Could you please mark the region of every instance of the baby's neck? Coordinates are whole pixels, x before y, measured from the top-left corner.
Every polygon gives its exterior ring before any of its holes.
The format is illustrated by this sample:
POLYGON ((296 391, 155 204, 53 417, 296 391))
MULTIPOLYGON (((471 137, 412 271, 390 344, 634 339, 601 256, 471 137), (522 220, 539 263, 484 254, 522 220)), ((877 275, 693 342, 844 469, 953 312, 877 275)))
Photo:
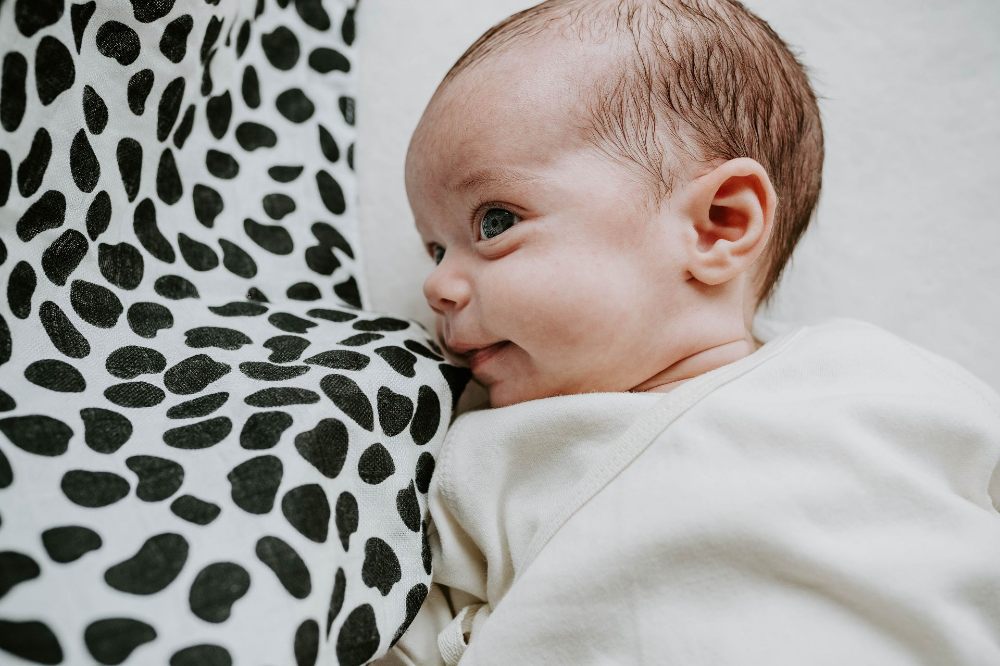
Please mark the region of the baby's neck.
POLYGON ((735 340, 706 349, 680 360, 628 392, 668 392, 690 379, 738 360, 754 352, 763 344, 748 334, 746 338, 735 340))

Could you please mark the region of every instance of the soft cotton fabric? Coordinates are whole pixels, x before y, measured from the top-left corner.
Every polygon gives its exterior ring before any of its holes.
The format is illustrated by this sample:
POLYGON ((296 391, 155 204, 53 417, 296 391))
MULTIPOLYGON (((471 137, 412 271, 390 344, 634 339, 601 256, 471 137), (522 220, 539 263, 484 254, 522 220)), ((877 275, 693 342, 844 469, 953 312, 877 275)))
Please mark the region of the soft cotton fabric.
POLYGON ((786 332, 750 356, 689 381, 667 394, 591 394, 556 397, 461 415, 448 433, 430 492, 436 588, 393 654, 401 663, 524 664, 878 664, 1000 664, 1000 397, 964 369, 870 324, 846 319, 786 332))

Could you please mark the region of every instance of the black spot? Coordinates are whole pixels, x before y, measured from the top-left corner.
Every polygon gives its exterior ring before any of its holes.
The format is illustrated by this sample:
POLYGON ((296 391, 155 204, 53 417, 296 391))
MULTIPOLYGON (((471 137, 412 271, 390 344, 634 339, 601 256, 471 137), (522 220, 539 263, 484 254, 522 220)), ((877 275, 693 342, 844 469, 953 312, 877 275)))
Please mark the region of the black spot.
POLYGON ((317 72, 324 74, 334 71, 338 71, 349 72, 351 67, 350 62, 342 53, 330 48, 317 48, 311 52, 308 58, 309 66, 317 72))
POLYGON ((330 508, 326 495, 321 486, 314 484, 308 484, 291 489, 283 496, 281 505, 283 514, 290 524, 304 536, 317 543, 325 543, 327 536, 330 517, 330 508))
POLYGON ((256 316, 264 313, 268 310, 267 306, 251 302, 233 302, 222 306, 209 306, 210 311, 221 316, 231 317, 240 316, 256 316))
POLYGON ((328 638, 334 620, 339 613, 342 607, 346 590, 346 577, 342 568, 338 568, 336 574, 328 611, 326 626, 326 635, 328 638))
POLYGON ((290 299, 304 301, 314 301, 322 298, 321 292, 317 286, 308 282, 299 282, 290 286, 286 292, 286 296, 290 299))
MULTIPOLYGON (((5 206, 8 200, 12 183, 13 169, 12 162, 9 154, 0 148, 0 207, 5 206)), ((0 264, 2 264, 6 257, 5 249, 0 256, 0 264)))
POLYGON ((435 361, 444 361, 443 357, 429 349, 425 346, 413 340, 405 340, 404 346, 415 353, 435 361))
POLYGON ((391 644, 395 644, 402 636, 416 617, 419 610, 427 596, 428 592, 427 586, 421 583, 412 587, 407 594, 406 603, 406 616, 397 631, 393 639, 391 644))
POLYGON ((278 193, 266 194, 262 201, 262 204, 266 214, 274 220, 279 220, 291 213, 296 209, 296 205, 293 199, 286 195, 278 193))
POLYGON ((176 652, 170 659, 169 666, 232 666, 232 659, 227 650, 220 646, 208 644, 202 644, 189 647, 176 652))
POLYGON ((197 271, 207 271, 216 268, 219 262, 218 256, 209 246, 193 239, 183 233, 178 233, 178 243, 181 254, 188 265, 193 269, 197 271))
POLYGON ((224 207, 223 200, 217 191, 205 185, 196 184, 192 191, 192 200, 196 217, 200 223, 209 228, 213 227, 216 217, 222 212, 224 207))
POLYGON ((241 88, 242 95, 247 106, 252 109, 258 108, 261 102, 259 80, 256 70, 251 64, 245 68, 241 88))
POLYGON ((135 492, 139 499, 148 502, 155 502, 167 499, 179 490, 184 478, 184 469, 177 463, 170 460, 153 456, 132 456, 126 459, 126 465, 140 478, 135 492))
POLYGON ((271 129, 264 125, 253 122, 243 122, 237 126, 235 135, 238 142, 244 150, 251 151, 261 148, 267 148, 274 147, 277 142, 277 136, 271 129))
POLYGON ((310 390, 292 387, 277 387, 260 390, 244 398, 247 405, 256 407, 267 408, 279 407, 298 404, 313 404, 319 401, 319 395, 310 390))
POLYGON ((120 288, 128 290, 135 289, 141 282, 144 272, 144 265, 141 253, 131 244, 123 242, 118 244, 112 245, 101 243, 98 249, 98 263, 101 273, 109 283, 120 288))
POLYGON ((416 412, 410 426, 410 433, 415 443, 419 446, 424 445, 432 439, 439 428, 441 417, 440 402, 437 395, 430 387, 424 385, 419 388, 416 412))
POLYGON ((331 418, 321 420, 314 429, 298 434, 295 439, 295 446, 300 455, 327 478, 336 478, 340 473, 345 463, 348 452, 348 432, 346 427, 341 421, 331 418))
POLYGON ((319 626, 316 621, 312 619, 302 622, 296 631, 294 641, 294 650, 296 661, 296 666, 314 666, 318 655, 319 643, 319 626))
POLYGON ((371 342, 382 339, 384 336, 380 334, 368 333, 351 336, 340 341, 339 344, 346 346, 362 346, 371 342))
POLYGON ((50 135, 44 128, 40 128, 35 133, 28 153, 18 167, 17 174, 18 187, 22 197, 27 198, 33 196, 42 184, 52 153, 52 144, 50 135))
POLYGON ((87 126, 91 133, 97 135, 102 133, 107 124, 109 115, 108 108, 103 100, 97 92, 90 86, 85 85, 83 95, 83 110, 84 116, 87 126))
POLYGON ((368 447, 361 455, 358 462, 358 471, 361 479, 367 483, 374 485, 381 483, 395 473, 395 466, 390 453, 381 443, 375 443, 368 447))
POLYGON ((38 96, 43 105, 48 106, 61 94, 73 86, 75 79, 75 69, 72 54, 62 42, 53 37, 47 35, 42 38, 37 47, 35 59, 35 76, 38 96))
POLYGON ((175 204, 183 195, 183 186, 172 151, 167 147, 161 154, 156 177, 157 194, 161 200, 169 205, 175 204))
POLYGON ((54 346, 63 354, 72 358, 85 358, 90 352, 90 344, 80 333, 59 307, 51 301, 45 301, 39 309, 39 318, 46 332, 54 346))
POLYGON ((345 281, 334 286, 334 293, 343 301, 347 304, 358 309, 362 307, 359 289, 355 278, 351 277, 345 281))
POLYGON ((239 367, 242 372, 249 377, 264 381, 282 381, 294 378, 300 376, 310 369, 306 366, 285 366, 277 365, 265 362, 243 362, 239 367))
POLYGON ((275 497, 283 475, 283 466, 281 460, 274 456, 266 455, 253 458, 233 468, 227 476, 230 483, 232 500, 239 507, 250 514, 266 514, 273 508, 275 497))
POLYGON ((61 483, 61 488, 68 499, 75 504, 89 508, 98 508, 110 505, 127 496, 130 490, 130 486, 127 480, 116 474, 108 472, 77 470, 72 470, 64 474, 61 483))
POLYGON ((206 416, 212 413, 218 409, 228 400, 229 395, 226 391, 203 396, 198 398, 183 402, 172 407, 167 410, 167 417, 174 419, 185 419, 206 416))
POLYGON ((422 452, 418 459, 415 471, 416 488, 422 493, 427 494, 435 467, 435 462, 433 456, 427 452, 422 452))
POLYGON ((283 432, 292 425, 293 419, 289 414, 280 411, 254 413, 248 418, 243 427, 240 436, 240 443, 243 448, 253 450, 268 449, 274 447, 278 442, 283 432))
POLYGON ((231 366, 217 362, 205 354, 199 354, 188 358, 172 366, 164 375, 164 384, 169 391, 178 394, 187 395, 199 392, 231 371, 231 366))
POLYGON ((189 549, 188 543, 181 535, 173 533, 162 533, 149 538, 132 557, 113 566, 105 572, 104 579, 112 588, 129 594, 144 595, 154 594, 166 588, 178 575, 186 562, 189 549))
POLYGON ((346 206, 343 192, 336 180, 325 171, 321 170, 316 174, 316 180, 321 198, 326 208, 331 212, 338 215, 342 214, 346 211, 346 206))
POLYGON ((136 115, 142 115, 145 110, 145 104, 153 86, 155 77, 153 71, 149 69, 142 69, 134 74, 130 79, 127 88, 127 97, 130 110, 136 115))
POLYGON ((466 368, 462 368, 443 363, 437 366, 448 383, 452 399, 452 412, 454 413, 461 395, 465 387, 469 382, 471 378, 471 372, 466 368))
POLYGON ((200 49, 200 59, 203 64, 207 64, 214 52, 213 47, 220 34, 222 26, 222 21, 220 17, 213 15, 210 20, 205 31, 200 49))
POLYGON ((27 60, 23 55, 15 51, 11 51, 4 57, 2 75, 2 81, 0 81, 0 124, 8 132, 12 133, 19 127, 24 115, 26 104, 26 92, 27 60))
POLYGON ((293 32, 284 26, 279 26, 273 32, 262 34, 261 41, 265 55, 269 61, 275 68, 285 71, 290 69, 297 63, 300 53, 299 43, 293 32))
POLYGON ((110 197, 106 191, 101 191, 95 197, 88 209, 86 217, 86 226, 88 234, 91 240, 96 240, 108 227, 112 213, 112 209, 110 197))
POLYGON ((44 415, 28 415, 26 416, 16 416, 0 419, 0 431, 16 446, 27 452, 37 455, 46 456, 58 456, 66 452, 69 440, 73 433, 70 427, 61 421, 44 415))
POLYGON ((166 140, 173 128, 180 110, 185 89, 185 78, 177 77, 168 84, 163 92, 158 106, 157 137, 161 142, 166 140))
POLYGON ((98 533, 88 528, 80 526, 64 526, 47 529, 41 535, 43 545, 49 557, 57 563, 67 563, 77 560, 88 552, 99 549, 103 543, 98 533))
POLYGON ((37 621, 29 621, 19 622, 4 620, 0 620, 0 649, 14 655, 35 663, 46 664, 59 664, 63 662, 63 653, 59 642, 54 633, 44 623, 37 621))
POLYGON ((101 408, 85 408, 80 410, 80 415, 83 420, 86 444, 94 451, 104 454, 110 454, 115 452, 128 441, 132 434, 133 427, 130 421, 124 416, 116 412, 101 408))
POLYGON ((410 323, 400 319, 389 317, 379 317, 373 320, 360 320, 351 325, 354 329, 364 331, 400 331, 409 328, 410 323))
POLYGON ((310 344, 310 340, 292 335, 282 335, 271 338, 265 342, 263 346, 272 350, 269 360, 276 363, 282 363, 296 361, 310 344))
POLYGON ((326 128, 319 124, 319 138, 321 150, 324 156, 331 162, 335 162, 339 159, 340 153, 339 148, 334 138, 326 128))
MULTIPOLYGON (((173 263, 176 257, 173 248, 157 227, 156 207, 150 199, 144 199, 136 208, 134 216, 133 226, 136 236, 145 249, 158 259, 167 263, 173 263)), ((165 155, 170 151, 165 151, 165 155)))
POLYGON ((421 514, 415 487, 412 481, 409 486, 397 493, 396 502, 397 510, 404 524, 412 531, 416 533, 420 531, 421 514))
POLYGON ((51 359, 46 359, 33 362, 25 368, 24 375, 26 379, 36 385, 53 391, 66 393, 83 392, 86 387, 86 383, 82 375, 75 367, 63 361, 51 359))
POLYGON ((338 105, 346 123, 349 125, 353 126, 355 122, 355 100, 351 97, 345 96, 341 96, 338 101, 338 105))
POLYGON ((121 663, 130 656, 136 648, 155 639, 157 635, 152 626, 138 620, 127 618, 109 618, 93 622, 87 626, 84 632, 84 640, 91 655, 101 664, 116 665, 121 663))
POLYGON ((338 532, 339 538, 345 552, 349 550, 349 542, 351 535, 357 531, 359 524, 359 509, 357 501, 353 494, 349 492, 342 492, 338 498, 335 510, 335 520, 338 532))
POLYGON ((311 118, 315 110, 315 106, 300 88, 293 88, 280 93, 276 100, 276 106, 279 112, 287 119, 295 123, 301 123, 311 118))
POLYGON ((274 572, 282 586, 296 599, 305 599, 311 592, 311 579, 309 571, 302 559, 294 549, 284 541, 279 538, 271 536, 266 536, 258 540, 255 551, 258 558, 274 572))
POLYGON ((0 315, 0 366, 10 360, 12 351, 12 340, 9 327, 6 321, 2 315, 0 315))
POLYGON ((187 40, 193 27, 193 20, 190 14, 184 14, 169 23, 165 28, 159 43, 160 50, 167 59, 174 63, 179 63, 184 59, 187 49, 187 40))
POLYGON ((242 57, 249 42, 250 34, 250 21, 244 21, 242 24, 238 33, 236 44, 236 54, 237 58, 242 57))
POLYGON ((222 179, 231 179, 236 177, 239 172, 239 164, 230 154, 213 149, 209 149, 206 154, 206 165, 210 173, 216 177, 222 179))
POLYGON ((409 351, 396 346, 379 347, 374 352, 384 359, 397 373, 409 378, 415 377, 415 371, 414 367, 418 358, 409 351))
POLYGON ((123 185, 129 201, 133 201, 138 193, 141 180, 142 158, 142 147, 136 140, 129 138, 122 138, 117 145, 116 156, 123 185))
POLYGON ((303 172, 303 167, 299 166, 274 166, 267 171, 271 178, 278 182, 285 183, 294 181, 303 172))
POLYGON ((42 254, 42 268, 51 282, 60 286, 64 285, 69 276, 78 266, 87 253, 88 243, 85 236, 75 229, 69 229, 59 236, 42 254))
POLYGON ((218 327, 198 327, 185 332, 187 346, 195 348, 203 348, 210 347, 231 350, 235 350, 247 344, 252 344, 252 340, 243 332, 228 328, 218 327))
POLYGON ((205 525, 209 524, 216 519, 221 512, 220 506, 207 502, 190 495, 183 495, 172 502, 170 506, 172 512, 179 517, 192 523, 199 525, 205 525))
POLYGON ((371 402, 356 382, 349 378, 341 375, 331 374, 322 378, 320 382, 321 389, 334 404, 366 430, 370 432, 374 430, 374 416, 371 402))
POLYGON ((229 91, 218 96, 209 98, 206 104, 206 116, 210 131, 216 139, 221 139, 225 134, 228 129, 232 114, 232 101, 229 91))
POLYGON ((158 351, 150 348, 138 346, 125 346, 116 350, 109 355, 106 361, 106 369, 111 375, 124 379, 133 379, 141 374, 156 373, 162 372, 166 364, 166 358, 158 351))
POLYGON ((40 576, 40 569, 36 561, 27 555, 13 551, 0 552, 0 598, 6 595, 14 586, 40 576))
POLYGON ((26 37, 31 37, 40 30, 56 23, 62 16, 64 12, 64 0, 17 0, 14 9, 14 20, 19 31, 26 37))
POLYGON ((60 227, 65 221, 66 205, 66 199, 62 192, 51 190, 46 192, 29 207, 18 221, 16 229, 20 241, 28 242, 41 232, 51 229, 60 227))
POLYGON ((168 309, 160 304, 148 302, 133 303, 129 308, 127 316, 130 327, 136 334, 146 338, 154 338, 159 330, 172 327, 173 323, 172 315, 168 309))
POLYGON ((130 408, 142 408, 155 406, 164 400, 165 395, 161 388, 147 382, 138 381, 118 384, 109 387, 104 391, 104 395, 108 400, 117 405, 130 408))
POLYGON ((180 300, 188 298, 198 298, 199 294, 194 284, 181 276, 173 275, 166 275, 157 279, 154 284, 154 289, 157 294, 165 298, 173 300, 180 300))
MULTIPOLYGON (((16 408, 16 403, 13 397, 12 397, 4 391, 0 389, 0 412, 4 412, 11 411, 16 408)), ((4 478, 8 479, 8 483, 5 485, 9 485, 9 475, 5 476, 3 469, 4 462, 0 461, 0 488, 5 487, 4 478)))
POLYGON ((299 15, 306 24, 318 30, 322 31, 329 30, 331 23, 329 16, 323 7, 321 0, 295 0, 295 7, 299 15))
POLYGON ((335 322, 343 322, 350 321, 357 318, 357 315, 352 313, 328 309, 316 308, 308 311, 307 314, 311 317, 322 319, 335 322))
POLYGON ((31 314, 31 300, 37 285, 37 278, 34 270, 26 261, 19 261, 10 274, 7 289, 8 304, 12 313, 16 318, 25 319, 31 314))
POLYGON ((140 52, 140 42, 138 34, 130 27, 117 21, 112 20, 105 23, 99 28, 96 37, 96 42, 99 52, 106 57, 117 60, 122 65, 130 65, 136 60, 140 52))
POLYGON ((261 302, 265 303, 269 301, 268 300, 264 293, 255 287, 250 287, 247 292, 245 297, 247 300, 261 302))
POLYGON ((287 313, 280 312, 269 315, 268 321, 278 329, 291 333, 307 333, 309 329, 316 326, 316 323, 300 317, 287 313))
MULTIPOLYGON (((409 424, 414 412, 414 402, 405 395, 398 394, 384 386, 379 388, 377 396, 377 403, 380 426, 386 435, 392 437, 402 432, 409 424)), ((359 356, 368 359, 362 355, 357 354, 359 356)))
POLYGON ((257 265, 249 254, 237 245, 224 239, 219 239, 219 244, 223 251, 223 264, 229 271, 238 276, 248 279, 253 278, 257 273, 257 265))
POLYGON ((355 144, 353 143, 348 146, 347 153, 347 161, 348 167, 352 170, 354 170, 354 150, 355 144))
POLYGON ((379 647, 380 639, 374 610, 370 604, 363 604, 352 610, 338 632, 336 651, 338 661, 341 666, 359 666, 368 662, 376 653, 379 647))
POLYGON ((281 255, 291 254, 294 248, 291 236, 285 228, 277 225, 266 225, 258 223, 248 217, 244 222, 244 229, 247 235, 257 244, 264 249, 274 254, 281 255))
POLYGON ((318 354, 306 359, 306 363, 318 365, 333 369, 360 370, 364 369, 369 364, 370 360, 366 355, 346 350, 333 350, 318 354))
POLYGON ((427 575, 431 575, 432 569, 432 561, 427 520, 423 520, 421 524, 422 560, 424 570, 427 575))
POLYGON ((74 280, 71 285, 70 301, 74 310, 83 320, 92 325, 102 328, 110 328, 115 326, 123 310, 122 304, 112 291, 99 285, 82 280, 74 280))
POLYGON ((355 8, 351 8, 346 11, 341 28, 341 34, 344 41, 347 45, 353 44, 356 32, 355 27, 355 8))
POLYGON ((179 150, 183 147, 193 127, 195 116, 195 104, 189 104, 174 134, 173 143, 179 150))
POLYGON ((208 622, 221 623, 230 617, 232 606, 247 593, 250 586, 250 576, 243 567, 231 562, 216 562, 205 567, 197 574, 191 587, 189 597, 189 604, 192 611, 196 616, 208 622))
POLYGON ((169 14, 174 5, 175 0, 130 0, 132 7, 134 17, 141 23, 149 23, 157 20, 169 14))
POLYGON ((169 446, 180 449, 203 449, 216 445, 228 436, 232 428, 232 421, 227 417, 217 417, 188 425, 170 429, 163 433, 163 440, 169 446))

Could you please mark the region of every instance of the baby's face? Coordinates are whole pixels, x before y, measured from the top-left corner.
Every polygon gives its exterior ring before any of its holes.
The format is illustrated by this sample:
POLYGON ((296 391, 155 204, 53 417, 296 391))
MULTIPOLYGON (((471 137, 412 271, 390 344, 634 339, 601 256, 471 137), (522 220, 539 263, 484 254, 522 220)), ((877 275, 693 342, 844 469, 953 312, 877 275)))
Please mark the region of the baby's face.
POLYGON ((650 205, 648 185, 639 175, 583 139, 576 83, 594 75, 586 58, 560 44, 538 44, 487 61, 458 76, 432 101, 413 137, 406 165, 407 189, 417 228, 436 265, 424 283, 424 295, 437 316, 437 335, 453 360, 468 362, 475 378, 487 388, 493 407, 562 394, 631 390, 684 354, 677 348, 673 313, 681 307, 678 293, 686 278, 676 236, 681 225, 672 223, 668 204, 650 205))

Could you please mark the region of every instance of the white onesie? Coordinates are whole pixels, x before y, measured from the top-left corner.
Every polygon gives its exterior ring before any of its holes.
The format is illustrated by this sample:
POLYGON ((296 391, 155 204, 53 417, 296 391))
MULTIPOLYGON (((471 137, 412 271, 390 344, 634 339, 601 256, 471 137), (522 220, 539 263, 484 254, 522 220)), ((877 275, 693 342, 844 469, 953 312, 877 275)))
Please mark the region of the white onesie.
POLYGON ((840 319, 793 330, 769 342, 752 355, 686 382, 668 394, 597 393, 550 398, 463 414, 455 421, 442 448, 430 492, 435 586, 413 624, 389 658, 397 663, 530 664, 837 665, 1000 665, 1000 397, 963 368, 868 323, 840 319))

